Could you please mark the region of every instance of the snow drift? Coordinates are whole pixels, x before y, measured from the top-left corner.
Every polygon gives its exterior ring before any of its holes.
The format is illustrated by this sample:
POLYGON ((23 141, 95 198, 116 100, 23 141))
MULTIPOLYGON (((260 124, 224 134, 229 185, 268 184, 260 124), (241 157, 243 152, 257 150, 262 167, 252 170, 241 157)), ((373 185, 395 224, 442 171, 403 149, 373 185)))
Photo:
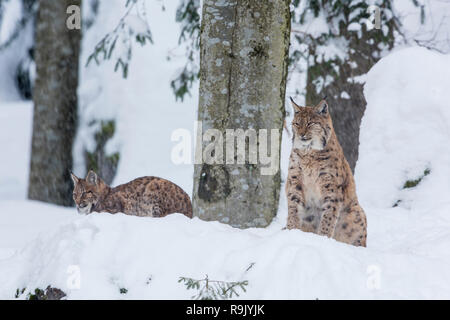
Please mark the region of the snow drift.
POLYGON ((360 155, 356 172, 357 181, 360 185, 359 192, 363 204, 385 207, 392 207, 399 199, 404 206, 425 209, 447 203, 450 187, 450 75, 450 55, 444 55, 421 48, 411 48, 398 51, 384 58, 370 70, 364 92, 368 105, 361 125, 360 142, 360 155), (416 188, 403 189, 404 183, 421 178, 426 175, 416 188))

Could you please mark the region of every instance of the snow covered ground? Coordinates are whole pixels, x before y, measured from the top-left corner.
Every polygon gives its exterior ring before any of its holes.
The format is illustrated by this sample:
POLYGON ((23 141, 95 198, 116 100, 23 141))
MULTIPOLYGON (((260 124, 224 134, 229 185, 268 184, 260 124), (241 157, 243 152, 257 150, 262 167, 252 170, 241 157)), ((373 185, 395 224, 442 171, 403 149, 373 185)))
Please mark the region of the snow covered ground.
MULTIPOLYGON (((229 281, 249 280, 247 291, 239 297, 246 299, 382 299, 413 299, 450 298, 450 109, 448 104, 450 100, 450 57, 419 48, 410 48, 394 52, 376 64, 368 74, 365 93, 368 104, 361 126, 360 153, 355 176, 360 201, 368 216, 368 248, 358 248, 297 230, 283 230, 287 213, 283 186, 278 216, 268 228, 240 230, 220 223, 190 219, 178 214, 159 219, 103 214, 80 216, 72 209, 26 200, 26 194, 31 132, 32 107, 30 103, 0 103, 0 144, 1 148, 0 183, 0 299, 13 299, 17 289, 27 288, 21 298, 36 288, 57 287, 67 293, 69 299, 188 299, 196 293, 177 282, 180 276, 202 279, 207 273, 210 279, 229 281), (406 183, 421 179, 415 187, 403 189, 406 183)), ((111 105, 111 110, 94 116, 117 118, 119 136, 115 142, 122 155, 114 185, 144 175, 156 175, 173 180, 191 194, 193 166, 172 164, 169 152, 176 143, 171 141, 171 132, 178 128, 193 130, 197 97, 193 97, 176 103, 168 83, 184 59, 166 61, 167 52, 177 45, 178 26, 166 23, 172 21, 175 4, 166 2, 166 11, 162 13, 157 2, 149 10, 155 45, 136 49, 130 68, 129 80, 123 80, 107 65, 82 70, 82 80, 90 84, 80 88, 86 114, 96 105, 111 105), (157 37, 164 30, 165 37, 157 37)), ((284 131, 281 162, 283 178, 287 173, 287 161, 290 150, 290 140, 284 131)), ((99 35, 88 35, 85 41, 95 42, 99 35)), ((113 18, 103 16, 101 23, 113 18)))
MULTIPOLYGON (((448 107, 450 79, 441 71, 450 69, 449 57, 418 48, 399 50, 380 61, 369 73, 365 90, 368 106, 361 129, 361 152, 356 171, 358 192, 368 217, 368 248, 355 248, 329 239, 295 230, 281 231, 287 213, 283 194, 278 218, 269 228, 241 230, 216 222, 205 222, 196 218, 190 220, 178 214, 161 219, 154 219, 104 214, 78 216, 73 210, 30 201, 1 199, 0 204, 0 298, 12 298, 17 288, 43 288, 50 284, 67 292, 69 298, 189 298, 194 294, 177 281, 180 276, 202 279, 207 273, 210 278, 228 281, 249 280, 248 291, 240 297, 253 299, 340 298, 450 298, 450 202, 446 196, 450 191, 450 147, 450 112, 448 107), (431 171, 414 188, 403 189, 404 182, 420 177, 427 168, 431 171), (80 289, 70 289, 74 265, 80 274, 80 289), (120 288, 127 288, 127 294, 120 294, 120 288), (416 61, 421 61, 413 68, 409 67, 416 61)), ((10 133, 11 140, 5 144, 7 151, 19 147, 26 151, 27 140, 10 133)), ((2 119, 1 128, 8 122, 20 121, 21 112, 14 118, 2 119)), ((21 163, 11 163, 13 171, 22 172, 21 163)), ((290 151, 283 148, 284 157, 290 151)))

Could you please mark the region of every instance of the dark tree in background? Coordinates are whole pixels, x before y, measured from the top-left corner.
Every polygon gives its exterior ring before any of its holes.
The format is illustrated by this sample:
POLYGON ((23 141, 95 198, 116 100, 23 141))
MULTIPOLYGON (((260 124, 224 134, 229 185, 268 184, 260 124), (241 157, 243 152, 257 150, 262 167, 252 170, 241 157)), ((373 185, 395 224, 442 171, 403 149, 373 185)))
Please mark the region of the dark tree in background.
POLYGON ((81 6, 81 0, 41 0, 39 4, 36 26, 35 52, 36 70, 37 76, 33 93, 34 108, 32 147, 28 194, 29 199, 38 200, 68 206, 72 205, 72 184, 69 173, 72 168, 72 144, 76 128, 77 110, 78 65, 81 35, 80 30, 74 29, 70 30, 66 25, 66 20, 68 16, 66 12, 68 6, 73 5, 81 6))
POLYGON ((2 73, 3 80, 7 83, 14 80, 19 96, 22 98, 28 100, 32 98, 34 59, 34 43, 33 38, 34 32, 35 18, 37 9, 37 0, 14 0, 20 2, 21 10, 18 15, 14 11, 14 6, 7 6, 13 1, 5 0, 0 0, 0 25, 2 25, 3 19, 12 19, 8 22, 12 27, 0 44, 0 59, 2 64, 7 62, 7 66, 3 65, 2 73), (4 60, 2 56, 3 54, 12 56, 12 58, 4 60))
MULTIPOLYGON (((293 52, 294 59, 303 56, 307 61, 306 105, 314 105, 326 95, 336 134, 351 168, 353 172, 358 158, 359 136, 360 123, 366 107, 366 102, 363 94, 364 76, 379 59, 393 47, 398 30, 399 24, 392 8, 392 2, 387 0, 378 0, 373 2, 380 10, 380 28, 375 28, 375 7, 369 8, 368 1, 314 0, 307 0, 303 5, 303 10, 296 18, 293 24, 293 32, 300 43, 305 45, 303 52, 293 52), (313 22, 320 19, 328 27, 320 29, 313 22), (367 29, 367 25, 374 26, 367 29)), ((295 0, 293 4, 297 6, 303 2, 295 0)))

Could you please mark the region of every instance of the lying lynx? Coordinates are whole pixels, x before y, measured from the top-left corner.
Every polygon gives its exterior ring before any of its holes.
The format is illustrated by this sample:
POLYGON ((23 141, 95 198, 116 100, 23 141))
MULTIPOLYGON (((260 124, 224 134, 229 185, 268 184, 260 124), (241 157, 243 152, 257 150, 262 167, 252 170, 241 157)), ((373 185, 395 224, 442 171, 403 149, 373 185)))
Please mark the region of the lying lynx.
POLYGON ((358 246, 366 246, 367 226, 365 213, 358 203, 353 176, 334 131, 327 104, 324 99, 316 107, 300 107, 291 99, 295 114, 292 124, 293 136, 293 147, 291 152, 286 190, 288 205, 288 218, 287 225, 288 229, 298 228, 306 232, 311 232, 331 237, 339 241, 358 246))
POLYGON ((95 172, 89 171, 85 179, 78 178, 72 172, 71 175, 74 185, 73 197, 79 213, 88 214, 94 212, 101 212, 116 213, 121 212, 129 215, 159 217, 165 216, 171 213, 182 213, 191 218, 192 216, 192 208, 190 198, 179 186, 165 179, 154 177, 141 177, 125 184, 120 185, 114 188, 109 187, 95 172))

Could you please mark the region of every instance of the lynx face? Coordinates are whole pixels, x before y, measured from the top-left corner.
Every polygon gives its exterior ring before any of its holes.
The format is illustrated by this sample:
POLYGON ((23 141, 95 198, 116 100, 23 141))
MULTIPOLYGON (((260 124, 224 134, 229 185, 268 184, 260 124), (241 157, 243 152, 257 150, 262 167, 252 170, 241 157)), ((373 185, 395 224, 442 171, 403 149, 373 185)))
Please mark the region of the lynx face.
POLYGON ((325 100, 322 100, 316 107, 300 107, 291 99, 295 114, 292 124, 293 136, 293 147, 302 150, 323 150, 327 144, 331 135, 331 118, 328 110, 328 106, 325 100))
POLYGON ((89 171, 85 179, 78 178, 71 172, 71 176, 74 183, 73 198, 76 205, 77 209, 80 214, 88 214, 92 212, 99 199, 105 188, 106 184, 100 179, 97 176, 93 171, 89 171))

